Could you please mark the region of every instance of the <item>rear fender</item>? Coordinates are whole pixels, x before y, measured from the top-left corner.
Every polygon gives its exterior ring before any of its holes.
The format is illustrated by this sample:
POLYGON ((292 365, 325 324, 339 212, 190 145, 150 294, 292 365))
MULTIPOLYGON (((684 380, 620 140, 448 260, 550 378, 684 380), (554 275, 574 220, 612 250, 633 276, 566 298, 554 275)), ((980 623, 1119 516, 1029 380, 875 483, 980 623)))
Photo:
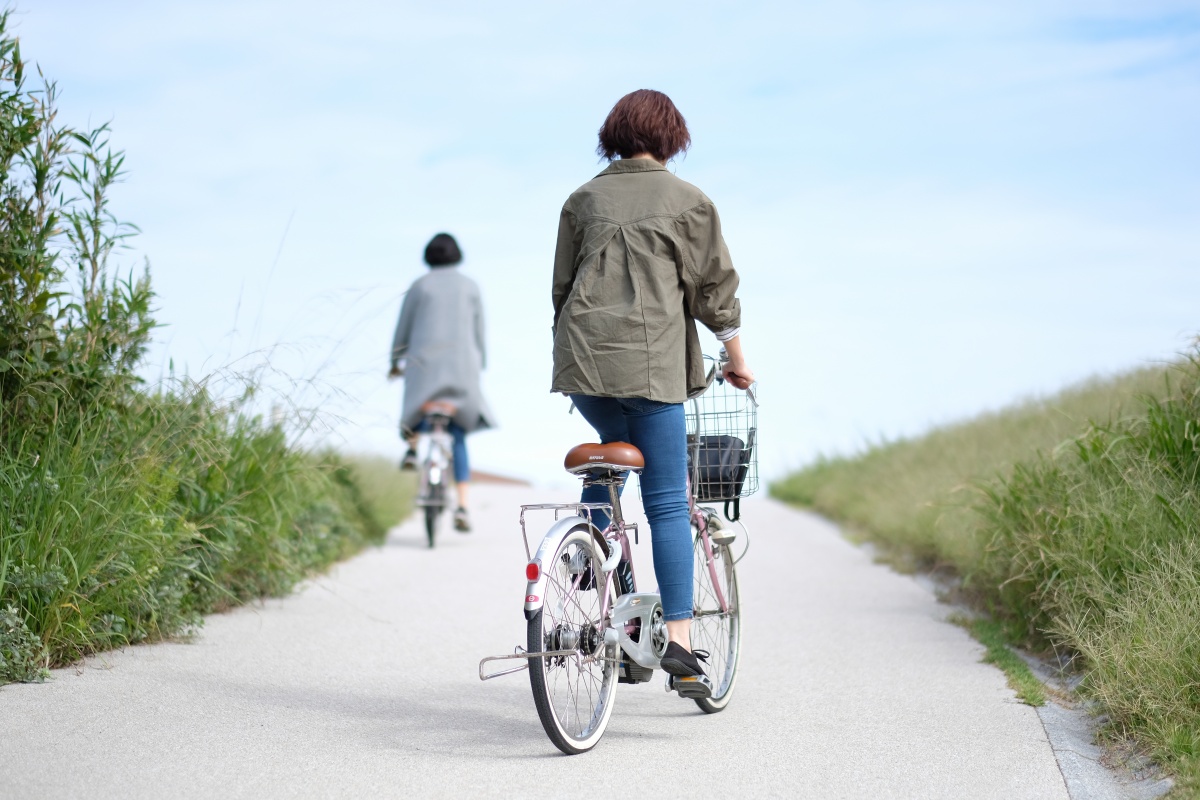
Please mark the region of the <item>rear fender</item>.
POLYGON ((607 546, 599 531, 584 517, 575 515, 558 519, 542 540, 532 560, 538 564, 540 573, 537 580, 527 582, 524 609, 525 619, 529 620, 542 608, 545 592, 546 574, 542 567, 552 557, 568 534, 581 525, 590 531, 600 545, 602 553, 607 554, 607 546))

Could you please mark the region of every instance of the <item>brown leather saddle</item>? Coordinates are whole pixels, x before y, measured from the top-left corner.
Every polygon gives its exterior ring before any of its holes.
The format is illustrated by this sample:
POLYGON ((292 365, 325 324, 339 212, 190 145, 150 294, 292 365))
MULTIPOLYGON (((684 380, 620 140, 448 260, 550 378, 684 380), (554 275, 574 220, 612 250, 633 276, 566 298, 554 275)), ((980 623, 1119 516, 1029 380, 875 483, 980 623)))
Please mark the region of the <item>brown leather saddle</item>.
POLYGON ((572 448, 565 457, 564 466, 570 474, 596 476, 606 473, 622 473, 630 471, 640 473, 644 467, 644 458, 639 449, 628 443, 615 442, 607 444, 585 443, 572 448))
POLYGON ((432 400, 424 403, 420 408, 422 414, 426 416, 440 415, 453 418, 458 410, 457 406, 450 402, 442 400, 432 400))

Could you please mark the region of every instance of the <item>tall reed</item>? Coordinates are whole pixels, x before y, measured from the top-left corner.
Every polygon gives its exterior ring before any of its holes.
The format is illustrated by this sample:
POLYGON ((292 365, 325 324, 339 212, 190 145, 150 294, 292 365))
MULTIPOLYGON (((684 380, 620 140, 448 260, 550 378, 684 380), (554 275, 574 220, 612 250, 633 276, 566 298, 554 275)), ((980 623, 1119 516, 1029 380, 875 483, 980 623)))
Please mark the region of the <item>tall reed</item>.
POLYGON ((411 490, 394 469, 363 479, 363 473, 331 453, 312 453, 296 446, 282 426, 256 417, 244 402, 222 402, 201 383, 173 382, 151 390, 142 385, 137 370, 154 327, 149 269, 122 271, 111 262, 137 228, 118 220, 108 203, 112 186, 123 179, 124 154, 111 148, 106 124, 84 132, 57 123, 56 87, 45 80, 33 86, 17 39, 8 32, 9 14, 0 12, 0 682, 39 679, 48 669, 96 650, 185 633, 199 623, 203 615, 259 596, 287 593, 299 580, 381 537, 404 511, 411 490))

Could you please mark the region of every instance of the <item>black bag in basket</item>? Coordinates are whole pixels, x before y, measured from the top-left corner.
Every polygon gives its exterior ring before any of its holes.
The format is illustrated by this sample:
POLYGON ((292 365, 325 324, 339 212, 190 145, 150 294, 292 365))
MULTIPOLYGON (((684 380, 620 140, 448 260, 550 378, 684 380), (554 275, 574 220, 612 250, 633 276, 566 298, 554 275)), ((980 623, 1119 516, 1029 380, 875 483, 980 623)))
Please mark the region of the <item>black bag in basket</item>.
POLYGON ((751 452, 742 439, 729 435, 706 435, 692 438, 689 444, 689 471, 695 484, 694 488, 698 500, 703 502, 739 498, 748 472, 751 452))

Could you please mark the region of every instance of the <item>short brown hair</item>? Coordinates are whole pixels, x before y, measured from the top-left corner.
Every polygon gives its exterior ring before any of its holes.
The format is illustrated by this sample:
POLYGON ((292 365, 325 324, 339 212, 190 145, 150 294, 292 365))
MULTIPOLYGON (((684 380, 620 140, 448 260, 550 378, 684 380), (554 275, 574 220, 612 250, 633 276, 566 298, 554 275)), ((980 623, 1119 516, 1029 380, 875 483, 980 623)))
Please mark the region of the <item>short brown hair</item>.
POLYGON ((645 153, 664 163, 689 148, 691 141, 685 119, 668 96, 655 90, 641 89, 625 95, 612 108, 599 131, 598 154, 611 161, 617 156, 627 158, 645 153))

